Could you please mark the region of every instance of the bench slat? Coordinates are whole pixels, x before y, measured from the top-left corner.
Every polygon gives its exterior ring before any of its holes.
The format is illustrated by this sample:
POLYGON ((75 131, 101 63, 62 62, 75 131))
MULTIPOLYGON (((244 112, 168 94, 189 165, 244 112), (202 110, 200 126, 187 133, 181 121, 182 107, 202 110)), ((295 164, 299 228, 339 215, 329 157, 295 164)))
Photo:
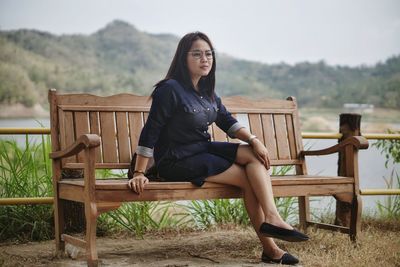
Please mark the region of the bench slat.
POLYGON ((212 137, 214 141, 225 142, 227 141, 227 137, 226 133, 219 128, 214 122, 212 125, 212 137))
POLYGON ((131 151, 134 152, 136 149, 137 145, 143 125, 143 121, 141 112, 129 112, 128 115, 129 125, 130 143, 131 147, 131 151))
POLYGON ((263 128, 261 118, 259 114, 248 114, 248 119, 251 133, 252 133, 257 136, 259 140, 263 143, 264 143, 264 139, 263 128))
POLYGON ((116 137, 114 117, 114 113, 112 112, 100 112, 100 119, 102 142, 103 158, 103 162, 108 163, 118 163, 117 154, 116 137))
POLYGON ((291 159, 296 159, 298 154, 298 151, 296 150, 295 133, 293 124, 293 120, 292 115, 286 115, 286 122, 288 137, 289 146, 290 154, 291 159))
MULTIPOLYGON (((81 135, 89 133, 88 116, 87 112, 75 112, 74 114, 75 118, 74 123, 75 135, 78 139, 81 135)), ((84 162, 84 153, 83 151, 78 154, 78 162, 84 162)))
POLYGON ((119 158, 119 162, 129 162, 130 160, 131 152, 129 144, 128 130, 127 115, 125 112, 116 112, 116 120, 117 134, 118 148, 119 158))
POLYGON ((277 142, 278 158, 278 159, 283 160, 291 159, 290 158, 290 154, 288 144, 288 137, 286 128, 285 115, 280 114, 278 115, 274 115, 274 123, 277 142))
POLYGON ((271 160, 275 160, 278 159, 277 154, 276 138, 275 135, 273 120, 272 115, 268 114, 269 115, 263 114, 261 117, 262 120, 264 137, 266 147, 268 150, 269 156, 271 160))
MULTIPOLYGON (((284 176, 271 176, 273 186, 294 185, 306 185, 329 184, 350 183, 354 183, 354 178, 349 177, 335 176, 321 176, 299 175, 286 175, 284 176)), ((151 182, 146 186, 146 190, 175 190, 194 189, 198 189, 198 187, 189 182, 151 182)), ((109 189, 120 190, 128 188, 127 179, 97 179, 96 182, 96 189, 109 189)), ((64 179, 58 183, 63 184, 68 184, 78 186, 83 186, 83 179, 64 179)), ((226 185, 214 183, 207 182, 201 187, 202 189, 217 188, 221 188, 232 187, 226 185)))
MULTIPOLYGON (((97 112, 89 112, 90 131, 90 133, 99 135, 101 137, 99 122, 99 113, 97 112)), ((102 161, 102 152, 101 147, 103 146, 99 146, 95 148, 96 157, 96 161, 97 163, 101 163, 102 161)))
MULTIPOLYGON (((73 113, 71 112, 60 112, 60 123, 61 121, 60 128, 60 132, 62 150, 74 143, 75 139, 74 132, 73 113)), ((72 156, 63 160, 63 163, 67 163, 76 162, 76 156, 72 156)))

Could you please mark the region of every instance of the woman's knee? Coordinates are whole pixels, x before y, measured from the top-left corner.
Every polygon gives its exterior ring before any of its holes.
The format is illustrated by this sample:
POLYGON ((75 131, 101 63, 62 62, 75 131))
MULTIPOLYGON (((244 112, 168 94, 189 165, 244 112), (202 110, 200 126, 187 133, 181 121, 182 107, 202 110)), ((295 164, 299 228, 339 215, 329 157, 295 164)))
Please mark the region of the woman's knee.
POLYGON ((248 181, 245 169, 241 165, 234 163, 229 169, 222 173, 206 178, 206 181, 233 185, 239 187, 243 189, 248 186, 248 181))
POLYGON ((248 145, 240 145, 237 152, 236 162, 241 165, 246 165, 250 163, 256 162, 261 164, 261 163, 256 156, 253 151, 252 147, 248 145))

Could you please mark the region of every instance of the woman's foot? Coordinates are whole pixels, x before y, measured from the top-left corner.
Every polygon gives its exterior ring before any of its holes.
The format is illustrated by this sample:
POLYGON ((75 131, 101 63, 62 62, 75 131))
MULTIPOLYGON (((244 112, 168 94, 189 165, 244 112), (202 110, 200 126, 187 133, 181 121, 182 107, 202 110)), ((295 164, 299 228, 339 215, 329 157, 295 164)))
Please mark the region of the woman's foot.
POLYGON ((294 265, 298 263, 299 261, 296 257, 287 252, 284 252, 282 256, 278 257, 270 256, 267 255, 265 251, 264 250, 261 257, 261 261, 265 263, 275 263, 289 265, 294 265))
POLYGON ((264 222, 264 223, 261 224, 259 232, 263 235, 267 237, 275 238, 291 242, 299 242, 306 241, 310 238, 308 236, 292 228, 291 230, 287 229, 264 222))
POLYGON ((293 230, 294 228, 283 220, 282 219, 280 216, 273 216, 271 217, 267 217, 265 221, 266 222, 273 225, 284 229, 293 230))

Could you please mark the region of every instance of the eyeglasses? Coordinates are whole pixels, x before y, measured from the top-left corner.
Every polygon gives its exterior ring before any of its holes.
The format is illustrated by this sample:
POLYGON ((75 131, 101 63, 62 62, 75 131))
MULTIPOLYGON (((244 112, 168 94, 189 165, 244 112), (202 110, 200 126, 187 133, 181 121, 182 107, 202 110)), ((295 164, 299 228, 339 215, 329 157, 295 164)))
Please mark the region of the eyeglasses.
POLYGON ((200 51, 202 50, 194 50, 187 52, 193 57, 196 59, 201 59, 203 55, 204 52, 205 57, 208 59, 213 59, 214 55, 214 51, 212 50, 200 51))

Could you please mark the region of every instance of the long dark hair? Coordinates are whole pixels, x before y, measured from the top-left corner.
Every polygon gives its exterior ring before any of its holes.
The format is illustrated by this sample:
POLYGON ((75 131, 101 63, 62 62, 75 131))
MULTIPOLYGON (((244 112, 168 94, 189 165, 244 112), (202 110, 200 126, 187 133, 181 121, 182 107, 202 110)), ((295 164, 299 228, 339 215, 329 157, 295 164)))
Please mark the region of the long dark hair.
MULTIPOLYGON (((212 51, 214 51, 213 45, 207 35, 201 32, 195 32, 189 33, 182 37, 178 44, 177 49, 166 76, 163 80, 160 81, 154 86, 157 87, 167 80, 170 79, 174 79, 181 83, 184 87, 194 87, 189 72, 187 64, 187 56, 189 51, 192 46, 193 42, 201 39, 208 43, 212 51)), ((205 91, 209 97, 213 98, 215 87, 215 80, 216 60, 214 55, 212 63, 212 67, 208 75, 200 78, 199 84, 199 88, 205 91)))

